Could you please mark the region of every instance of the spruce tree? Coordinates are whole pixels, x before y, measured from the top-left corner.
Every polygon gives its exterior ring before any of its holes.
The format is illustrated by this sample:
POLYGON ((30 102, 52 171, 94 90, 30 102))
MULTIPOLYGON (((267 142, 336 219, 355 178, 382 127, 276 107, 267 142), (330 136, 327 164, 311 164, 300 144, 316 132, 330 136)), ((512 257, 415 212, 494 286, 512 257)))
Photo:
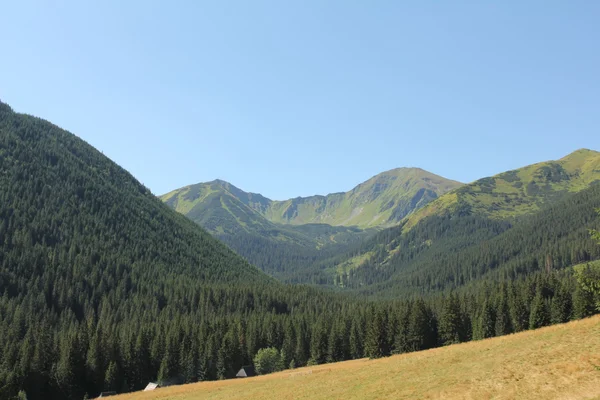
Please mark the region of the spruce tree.
POLYGON ((504 293, 502 293, 497 301, 495 312, 495 336, 500 336, 508 334, 512 332, 511 320, 509 313, 508 304, 504 293))
POLYGON ((445 300, 438 321, 438 331, 440 343, 442 345, 447 345, 461 342, 462 337, 464 336, 462 332, 462 316, 458 299, 453 293, 447 298, 445 300))
POLYGON ((541 327, 546 326, 550 323, 550 316, 549 311, 544 298, 542 294, 541 290, 538 290, 535 296, 531 305, 530 318, 529 325, 529 329, 536 329, 541 327))
POLYGON ((120 386, 120 375, 116 361, 110 361, 107 370, 106 369, 103 391, 117 391, 120 386))
POLYGON ((355 318, 353 318, 351 325, 350 331, 349 344, 350 357, 353 359, 358 359, 363 357, 363 336, 361 326, 362 324, 355 318))
POLYGON ((320 319, 314 326, 312 332, 310 348, 310 364, 322 364, 326 362, 327 355, 328 337, 328 332, 322 319, 320 319))
POLYGON ((564 323, 570 320, 572 315, 572 301, 571 296, 566 288, 562 284, 556 292, 551 302, 551 323, 554 324, 564 323))
POLYGON ((494 337, 495 333, 495 318, 494 311, 487 298, 483 303, 479 317, 478 322, 476 339, 483 339, 487 338, 494 337))
POLYGON ((389 355, 389 344, 387 336, 387 318, 384 309, 377 309, 372 312, 371 320, 368 322, 365 343, 365 355, 370 358, 380 358, 389 355))

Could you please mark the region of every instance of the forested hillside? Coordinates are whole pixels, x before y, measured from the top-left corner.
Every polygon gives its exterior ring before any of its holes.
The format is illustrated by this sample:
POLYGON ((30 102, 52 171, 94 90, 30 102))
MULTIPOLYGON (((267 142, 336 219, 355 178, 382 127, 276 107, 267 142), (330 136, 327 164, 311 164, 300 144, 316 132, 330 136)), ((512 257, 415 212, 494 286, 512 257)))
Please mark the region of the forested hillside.
MULTIPOLYGON (((313 269, 335 269, 338 277, 336 281, 338 285, 359 289, 366 293, 391 295, 434 292, 463 286, 487 276, 492 276, 501 279, 515 277, 544 269, 561 269, 581 262, 600 258, 600 252, 588 234, 588 229, 599 227, 594 210, 600 206, 600 187, 594 179, 588 185, 575 188, 571 191, 548 192, 540 203, 536 203, 535 210, 518 216, 501 218, 494 214, 485 213, 463 201, 462 206, 446 208, 443 213, 428 215, 413 225, 410 217, 400 225, 383 231, 344 255, 334 257, 313 269)), ((440 202, 451 199, 464 190, 466 186, 440 198, 440 202)), ((582 152, 593 155, 590 162, 595 162, 597 153, 582 152)), ((475 192, 468 198, 477 199, 479 195, 475 192)), ((572 155, 562 160, 572 159, 572 155)))
MULTIPOLYGON (((85 349, 73 347, 74 336, 84 325, 95 332, 103 315, 108 319, 102 323, 106 326, 125 317, 111 310, 140 313, 145 310, 150 313, 170 307, 174 291, 190 289, 197 285, 222 282, 265 283, 276 285, 273 281, 187 219, 168 209, 128 173, 78 138, 41 119, 14 113, 7 104, 0 103, 0 306, 1 365, 0 372, 0 394, 18 386, 35 384, 42 393, 69 393, 72 385, 80 385, 74 375, 81 372, 64 368, 74 357, 85 358, 85 349)), ((112 350, 104 346, 101 351, 108 355, 112 350)))
POLYGON ((512 279, 542 270, 562 269, 578 263, 600 258, 600 249, 589 236, 588 230, 600 226, 593 209, 600 207, 600 184, 587 190, 574 194, 536 214, 511 222, 494 220, 474 215, 462 215, 453 214, 442 217, 430 217, 406 233, 403 226, 384 231, 363 246, 364 261, 356 268, 342 257, 329 261, 337 265, 342 274, 339 280, 345 287, 361 288, 366 293, 395 295, 401 294, 437 292, 463 286, 486 277, 498 279, 512 279))

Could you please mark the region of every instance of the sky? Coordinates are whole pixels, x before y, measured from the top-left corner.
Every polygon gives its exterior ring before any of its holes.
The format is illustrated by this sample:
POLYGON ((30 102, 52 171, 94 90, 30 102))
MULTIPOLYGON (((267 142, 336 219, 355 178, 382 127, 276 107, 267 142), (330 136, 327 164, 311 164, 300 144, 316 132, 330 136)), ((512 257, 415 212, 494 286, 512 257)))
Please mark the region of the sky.
POLYGON ((225 1, 78 1, 22 0, 3 3, 0 18, 0 99, 17 111, 42 117, 79 136, 118 163, 158 195, 189 184, 219 179, 277 200, 347 190, 382 171, 400 167, 419 167, 445 177, 466 182, 540 161, 559 158, 579 148, 600 149, 600 1, 353 1, 349 0, 225 1))

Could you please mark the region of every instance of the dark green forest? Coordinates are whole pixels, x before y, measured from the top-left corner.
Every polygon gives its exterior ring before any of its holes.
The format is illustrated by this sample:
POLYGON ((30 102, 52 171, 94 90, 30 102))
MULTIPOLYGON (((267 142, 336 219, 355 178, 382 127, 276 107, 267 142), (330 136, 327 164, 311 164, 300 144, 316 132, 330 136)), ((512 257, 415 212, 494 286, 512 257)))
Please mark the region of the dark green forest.
MULTIPOLYGON (((598 257, 598 247, 586 231, 593 223, 597 187, 559 205, 553 214, 507 224, 449 217, 422 225, 406 236, 384 231, 404 249, 390 260, 389 287, 380 288, 388 298, 381 300, 353 291, 338 293, 314 287, 285 285, 265 275, 186 218, 167 208, 132 176, 77 137, 41 119, 13 112, 6 104, 0 103, 0 339, 0 399, 13 399, 23 390, 29 399, 78 399, 95 397, 102 391, 123 392, 142 389, 150 380, 170 384, 230 378, 263 348, 272 347, 278 349, 285 367, 325 363, 365 357, 378 357, 506 334, 586 317, 597 311, 594 294, 579 284, 569 265, 598 257), (425 237, 436 238, 428 249, 415 246, 425 237), (467 235, 473 242, 463 247, 455 238, 467 235), (422 269, 418 258, 438 267, 422 269), (417 291, 404 290, 414 283, 417 291)), ((346 284, 368 278, 381 285, 383 266, 362 267, 346 284)))

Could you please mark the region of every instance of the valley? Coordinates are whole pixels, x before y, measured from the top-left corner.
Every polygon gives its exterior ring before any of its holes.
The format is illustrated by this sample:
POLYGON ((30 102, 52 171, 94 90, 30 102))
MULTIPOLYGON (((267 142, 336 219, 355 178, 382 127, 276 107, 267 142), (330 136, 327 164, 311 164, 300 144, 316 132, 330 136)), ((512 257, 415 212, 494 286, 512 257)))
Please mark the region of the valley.
POLYGON ((300 1, 52 2, 35 0, 3 2, 0 41, 4 57, 0 65, 0 400, 387 399, 489 399, 600 400, 600 112, 600 58, 594 50, 600 37, 600 2, 393 2, 300 1))
MULTIPOLYGON (((387 216, 383 225, 369 227, 271 221, 265 207, 271 203, 262 196, 246 193, 220 180, 186 189, 187 193, 159 199, 129 173, 76 136, 42 119, 14 112, 6 103, 0 103, 0 332, 0 398, 57 399, 78 400, 107 392, 123 393, 140 391, 150 382, 179 385, 203 381, 225 380, 227 384, 201 384, 196 398, 206 388, 226 393, 244 382, 230 382, 241 366, 255 364, 262 350, 275 356, 273 371, 289 368, 318 371, 306 383, 307 396, 315 390, 330 395, 367 397, 430 393, 424 386, 376 390, 362 370, 383 375, 381 368, 411 374, 430 367, 415 360, 454 349, 476 349, 490 338, 533 337, 522 343, 536 347, 536 329, 577 320, 572 326, 585 326, 598 311, 600 299, 597 289, 600 249, 593 231, 599 229, 600 185, 594 184, 596 151, 579 152, 560 161, 566 170, 556 187, 536 178, 545 193, 522 195, 536 207, 520 208, 510 218, 469 205, 455 206, 451 200, 464 195, 476 205, 479 191, 431 177, 420 170, 395 170, 370 180, 363 197, 346 194, 347 198, 375 204, 388 188, 398 190, 398 181, 408 191, 389 196, 411 197, 409 212, 401 211, 395 226, 387 216), (339 369, 362 380, 351 392, 321 391, 339 378, 329 372, 339 369), (437 204, 449 205, 411 225, 411 218, 437 204), (444 193, 417 194, 433 181, 441 182, 444 193), (184 206, 185 216, 171 209, 184 206), (404 363, 415 363, 411 373, 404 363)), ((249 380, 245 393, 282 395, 277 374, 249 380), (254 389, 253 381, 275 386, 254 389)), ((474 381, 448 375, 448 387, 438 387, 451 395, 458 381, 481 393, 474 381)), ((449 358, 461 374, 472 372, 463 360, 480 350, 449 358)), ((187 393, 192 386, 178 386, 159 393, 187 393)), ((443 360, 426 361, 444 366, 443 360)))

